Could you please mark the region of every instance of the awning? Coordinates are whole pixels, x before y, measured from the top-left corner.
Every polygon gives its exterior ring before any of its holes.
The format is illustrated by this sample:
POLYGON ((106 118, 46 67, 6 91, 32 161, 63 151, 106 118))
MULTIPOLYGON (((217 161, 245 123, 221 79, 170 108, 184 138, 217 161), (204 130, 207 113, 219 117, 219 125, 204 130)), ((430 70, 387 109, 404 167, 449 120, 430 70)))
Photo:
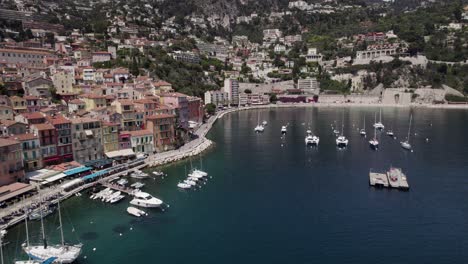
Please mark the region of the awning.
POLYGON ((108 170, 106 169, 104 170, 103 170, 93 173, 82 178, 84 181, 93 179, 97 177, 101 176, 108 172, 108 170))
POLYGON ((14 183, 6 186, 2 186, 2 195, 0 195, 0 202, 3 202, 10 199, 23 194, 27 192, 31 191, 35 189, 35 187, 31 185, 22 183, 14 183), (9 188, 10 186, 14 186, 14 188, 9 188), (5 189, 10 189, 8 190, 5 189))
POLYGON ((91 170, 92 168, 84 166, 79 167, 68 170, 64 171, 63 173, 67 175, 68 176, 69 176, 83 172, 91 170))
POLYGON ((88 136, 92 136, 93 135, 93 131, 91 130, 85 130, 85 134, 88 136))
POLYGON ((60 186, 60 188, 65 189, 81 183, 82 181, 83 183, 83 179, 79 178, 80 179, 75 179, 60 186))
POLYGON ((113 158, 125 156, 134 156, 135 154, 132 149, 125 149, 121 150, 113 151, 105 153, 105 155, 109 158, 113 158))
POLYGON ((46 184, 54 182, 61 179, 65 177, 67 177, 67 175, 63 173, 59 173, 61 174, 58 174, 54 176, 50 177, 46 179, 42 182, 40 183, 42 184, 46 184))

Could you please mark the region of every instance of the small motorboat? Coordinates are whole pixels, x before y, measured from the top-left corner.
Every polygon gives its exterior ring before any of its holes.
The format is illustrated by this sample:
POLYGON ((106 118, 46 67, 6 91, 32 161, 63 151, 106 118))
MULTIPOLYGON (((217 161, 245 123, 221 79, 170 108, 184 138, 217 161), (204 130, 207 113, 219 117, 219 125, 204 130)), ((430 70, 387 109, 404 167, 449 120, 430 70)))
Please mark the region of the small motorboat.
POLYGON ((148 214, 142 210, 139 209, 134 207, 128 207, 127 210, 127 212, 131 215, 138 217, 145 216, 149 215, 148 214))
POLYGON ((366 132, 365 129, 361 129, 359 133, 360 133, 361 136, 366 136, 366 132))
POLYGON ((192 186, 195 186, 197 183, 194 181, 188 180, 184 180, 184 183, 188 184, 192 186))
POLYGON ((264 127, 261 125, 257 125, 254 129, 254 131, 258 133, 263 132, 264 132, 264 127))
POLYGON ((145 184, 140 182, 136 182, 132 184, 131 183, 131 187, 137 189, 139 189, 145 186, 145 184))
POLYGON ((149 177, 149 175, 148 174, 138 170, 135 170, 131 175, 132 178, 139 179, 144 179, 149 177))
POLYGON ((334 134, 339 134, 341 132, 335 129, 333 131, 334 134))
POLYGON ((268 123, 265 119, 262 123, 263 126, 267 126, 268 124, 268 123))
POLYGON ((161 171, 153 171, 152 173, 156 176, 164 176, 165 174, 161 171))
POLYGON ((178 187, 182 189, 190 189, 191 187, 191 185, 184 183, 180 183, 180 181, 177 185, 177 187, 178 187))
POLYGON ((347 138, 343 136, 339 136, 336 140, 336 145, 340 148, 342 148, 347 147, 348 143, 349 142, 347 138))
POLYGON ((186 179, 197 182, 199 179, 200 178, 191 177, 189 177, 186 179))
POLYGON ((394 136, 394 132, 392 130, 388 130, 386 133, 388 136, 393 137, 394 136))
POLYGON ((53 213, 55 210, 55 208, 54 207, 50 207, 46 206, 41 209, 37 210, 28 215, 29 220, 40 220, 42 215, 42 218, 44 218, 49 215, 53 213), (40 210, 42 210, 42 214, 41 212, 40 210))
POLYGON ((117 185, 125 186, 128 182, 129 181, 125 179, 121 179, 115 183, 119 184, 117 185))
POLYGON ((113 196, 110 200, 109 198, 109 203, 113 204, 118 202, 124 198, 125 196, 121 194, 117 196, 113 196))
POLYGON ((282 126, 281 131, 282 134, 286 134, 287 132, 287 127, 286 126, 282 126))

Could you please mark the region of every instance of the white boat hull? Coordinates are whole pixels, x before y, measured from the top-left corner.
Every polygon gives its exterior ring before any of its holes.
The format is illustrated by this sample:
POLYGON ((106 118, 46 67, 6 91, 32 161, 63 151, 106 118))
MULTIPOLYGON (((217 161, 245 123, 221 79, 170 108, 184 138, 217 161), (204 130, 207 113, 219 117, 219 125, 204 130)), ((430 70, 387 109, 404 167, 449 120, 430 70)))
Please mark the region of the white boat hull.
POLYGON ((23 249, 30 257, 35 259, 46 260, 53 257, 58 257, 53 263, 64 263, 62 264, 73 263, 77 259, 81 252, 82 244, 77 244, 79 245, 67 246, 68 245, 62 246, 63 245, 54 246, 50 245, 45 249, 43 245, 37 246, 25 246, 23 249))

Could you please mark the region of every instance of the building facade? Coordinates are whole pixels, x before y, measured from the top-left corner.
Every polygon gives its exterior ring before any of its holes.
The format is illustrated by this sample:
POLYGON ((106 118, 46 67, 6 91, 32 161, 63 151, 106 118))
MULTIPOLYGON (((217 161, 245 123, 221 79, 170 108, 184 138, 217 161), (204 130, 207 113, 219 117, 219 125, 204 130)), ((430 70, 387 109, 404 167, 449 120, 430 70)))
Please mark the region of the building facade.
POLYGON ((101 121, 96 119, 86 118, 76 118, 71 120, 72 122, 72 132, 73 154, 74 160, 83 163, 83 162, 101 159, 104 157, 104 150, 102 142, 102 132, 101 121))
POLYGON ((16 135, 10 138, 20 142, 23 155, 23 160, 24 170, 27 172, 37 170, 42 168, 42 158, 40 145, 40 141, 38 135, 33 133, 22 134, 16 135))
POLYGON ((175 126, 174 128, 175 120, 175 115, 167 114, 158 115, 147 117, 147 129, 152 132, 153 136, 155 151, 160 152, 170 149, 172 149, 175 142, 175 126))
POLYGON ((229 104, 233 105, 237 105, 239 102, 239 83, 237 80, 233 79, 226 79, 224 82, 223 90, 222 91, 228 94, 228 98, 229 104))
POLYGON ((20 142, 14 140, 8 139, 0 138, 0 186, 1 186, 24 180, 24 172, 23 167, 22 152, 20 142))
POLYGON ((55 115, 53 116, 47 116, 47 120, 54 126, 57 132, 57 156, 60 163, 64 162, 68 162, 73 160, 73 151, 72 147, 71 128, 71 121, 67 118, 63 116, 59 115, 55 115))
POLYGON ((31 126, 33 133, 37 134, 39 138, 40 142, 41 153, 43 166, 47 166, 52 165, 59 163, 59 159, 57 156, 57 136, 55 127, 53 125, 46 123, 42 124, 35 124, 31 126))

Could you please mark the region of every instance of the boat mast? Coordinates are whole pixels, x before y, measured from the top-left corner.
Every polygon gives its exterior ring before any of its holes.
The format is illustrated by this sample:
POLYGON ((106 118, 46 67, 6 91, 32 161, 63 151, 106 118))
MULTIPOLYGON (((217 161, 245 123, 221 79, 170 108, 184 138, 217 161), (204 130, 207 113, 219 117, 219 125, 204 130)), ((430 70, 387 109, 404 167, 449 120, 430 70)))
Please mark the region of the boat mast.
POLYGON ((59 222, 60 226, 61 242, 63 247, 65 243, 64 242, 63 228, 62 225, 61 211, 60 204, 60 199, 58 199, 58 206, 59 222))
POLYGON ((381 109, 380 107, 379 116, 379 123, 383 123, 381 121, 381 109))
POLYGON ((343 110, 342 119, 342 129, 341 134, 343 137, 344 133, 343 135, 344 131, 344 112, 343 110))
POLYGON ((412 120, 412 115, 410 115, 410 119, 409 123, 408 134, 407 141, 409 144, 410 135, 410 131, 412 120))
POLYGON ((46 241, 44 225, 43 218, 43 209, 42 202, 41 200, 41 204, 39 208, 41 221, 42 236, 44 247, 44 249, 47 248, 47 241, 46 241))
MULTIPOLYGON (((374 126, 374 140, 376 140, 376 126, 374 126)), ((375 115, 375 119, 374 124, 376 121, 376 112, 375 115)))
POLYGON ((0 254, 1 264, 4 264, 3 251, 3 239, 0 235, 0 254))
POLYGON ((25 221, 26 237, 26 244, 28 248, 30 244, 29 243, 29 237, 28 222, 28 214, 26 214, 25 217, 25 221))

